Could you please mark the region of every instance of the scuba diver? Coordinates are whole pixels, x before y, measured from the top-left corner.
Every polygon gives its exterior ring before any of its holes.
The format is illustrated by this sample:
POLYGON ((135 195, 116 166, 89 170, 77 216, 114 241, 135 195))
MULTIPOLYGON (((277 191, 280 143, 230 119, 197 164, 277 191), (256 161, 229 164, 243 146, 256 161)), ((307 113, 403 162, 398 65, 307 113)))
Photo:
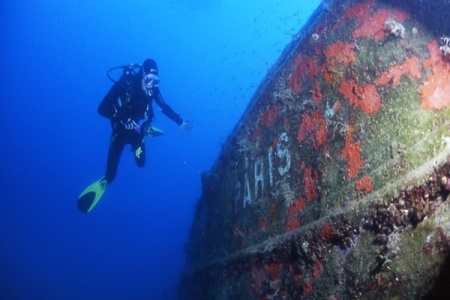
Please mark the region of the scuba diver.
POLYGON ((149 136, 158 136, 164 133, 157 128, 150 125, 154 115, 153 114, 152 102, 154 101, 161 109, 162 113, 171 119, 185 131, 190 131, 192 127, 190 121, 185 121, 165 102, 159 89, 158 67, 154 59, 146 59, 142 66, 138 65, 123 66, 110 69, 107 74, 114 84, 101 102, 98 108, 98 113, 111 121, 112 132, 110 141, 105 175, 101 179, 87 187, 78 198, 78 207, 82 212, 89 213, 99 201, 106 188, 115 178, 120 158, 125 145, 130 144, 137 166, 143 167, 145 163, 145 138, 149 136), (118 82, 110 76, 110 71, 123 68, 123 74, 118 82))

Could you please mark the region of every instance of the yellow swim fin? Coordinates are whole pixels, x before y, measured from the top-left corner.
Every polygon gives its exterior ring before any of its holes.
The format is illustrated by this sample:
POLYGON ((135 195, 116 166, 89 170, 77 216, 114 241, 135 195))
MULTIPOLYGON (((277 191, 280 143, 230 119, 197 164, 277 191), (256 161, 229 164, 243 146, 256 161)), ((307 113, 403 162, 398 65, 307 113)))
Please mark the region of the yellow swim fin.
POLYGON ((102 178, 89 186, 82 192, 78 199, 77 203, 78 207, 81 212, 86 213, 90 212, 97 204, 101 198, 109 182, 103 177, 102 178))

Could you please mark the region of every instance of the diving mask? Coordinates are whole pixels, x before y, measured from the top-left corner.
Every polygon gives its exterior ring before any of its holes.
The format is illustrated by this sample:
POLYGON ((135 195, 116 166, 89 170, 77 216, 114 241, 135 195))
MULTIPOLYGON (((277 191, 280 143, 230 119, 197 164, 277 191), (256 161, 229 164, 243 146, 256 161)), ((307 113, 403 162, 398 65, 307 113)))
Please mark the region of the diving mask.
POLYGON ((159 79, 157 75, 153 74, 149 74, 144 77, 143 83, 147 89, 150 89, 154 87, 157 87, 159 83, 159 79))
POLYGON ((157 75, 153 74, 150 73, 150 74, 144 76, 142 83, 142 87, 145 92, 148 96, 151 96, 153 93, 153 88, 158 87, 159 83, 159 79, 157 75))

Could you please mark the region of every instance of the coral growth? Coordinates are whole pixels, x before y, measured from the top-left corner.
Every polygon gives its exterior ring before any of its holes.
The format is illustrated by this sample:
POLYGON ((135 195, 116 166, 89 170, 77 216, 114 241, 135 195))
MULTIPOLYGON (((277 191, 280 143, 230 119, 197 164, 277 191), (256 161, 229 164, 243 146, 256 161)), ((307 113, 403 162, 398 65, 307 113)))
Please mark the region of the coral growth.
POLYGON ((450 106, 450 84, 450 63, 443 57, 436 41, 433 41, 427 45, 430 53, 430 58, 424 61, 424 65, 426 68, 431 67, 432 71, 427 80, 420 88, 420 96, 422 100, 422 108, 427 110, 436 109, 441 109, 450 106))
POLYGON ((445 56, 449 55, 450 53, 450 37, 443 36, 442 35, 441 40, 443 43, 442 47, 441 45, 440 48, 440 49, 445 56))
POLYGON ((385 26, 388 31, 391 34, 397 37, 404 38, 405 38, 405 29, 403 25, 395 20, 396 19, 387 19, 385 22, 385 26))
POLYGON ((442 259, 446 258, 448 254, 450 249, 450 245, 449 240, 442 227, 438 227, 434 235, 429 235, 427 238, 427 243, 423 245, 422 250, 423 255, 427 255, 428 256, 433 254, 438 254, 442 259))

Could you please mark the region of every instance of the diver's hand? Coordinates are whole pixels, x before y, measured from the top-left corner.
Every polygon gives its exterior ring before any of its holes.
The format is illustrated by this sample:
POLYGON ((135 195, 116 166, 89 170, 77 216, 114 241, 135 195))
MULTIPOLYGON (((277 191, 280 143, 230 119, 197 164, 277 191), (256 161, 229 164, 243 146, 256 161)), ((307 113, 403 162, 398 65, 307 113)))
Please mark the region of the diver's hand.
POLYGON ((125 129, 128 130, 134 130, 137 126, 138 124, 133 120, 129 119, 126 121, 120 121, 120 122, 125 129))
POLYGON ((180 126, 180 127, 183 131, 187 132, 192 130, 192 123, 189 121, 183 121, 183 122, 180 126))

